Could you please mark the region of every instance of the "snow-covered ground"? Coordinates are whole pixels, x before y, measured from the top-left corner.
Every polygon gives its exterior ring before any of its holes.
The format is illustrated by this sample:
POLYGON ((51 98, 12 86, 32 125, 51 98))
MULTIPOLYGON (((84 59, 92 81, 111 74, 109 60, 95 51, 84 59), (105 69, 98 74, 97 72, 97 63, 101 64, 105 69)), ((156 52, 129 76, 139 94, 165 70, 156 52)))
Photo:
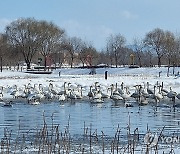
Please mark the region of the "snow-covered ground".
MULTIPOLYGON (((169 90, 170 86, 175 92, 180 93, 180 76, 174 75, 172 73, 172 67, 170 70, 170 74, 168 78, 167 75, 167 68, 165 67, 160 68, 156 67, 152 68, 137 68, 131 69, 126 67, 124 68, 102 68, 96 69, 96 74, 94 75, 89 75, 90 69, 65 69, 67 68, 62 69, 54 70, 52 74, 43 74, 39 75, 35 74, 30 74, 22 72, 12 71, 6 71, 0 72, 0 86, 4 86, 4 87, 16 85, 19 87, 23 87, 24 85, 29 83, 34 84, 38 84, 40 83, 44 85, 44 86, 48 86, 50 82, 57 86, 62 86, 64 82, 70 82, 73 84, 79 84, 85 87, 88 87, 96 82, 98 82, 103 86, 107 87, 111 85, 117 83, 119 86, 123 81, 125 86, 129 86, 131 90, 132 87, 137 84, 141 84, 149 82, 152 86, 158 82, 161 84, 163 81, 164 85, 164 88, 168 90, 169 90), (104 75, 105 71, 108 71, 108 78, 106 81, 104 75), (159 72, 161 71, 160 76, 159 78, 159 72), (60 78, 59 75, 59 71, 60 73, 60 78)), ((180 67, 176 67, 178 68, 175 68, 175 73, 176 75, 180 71, 180 67)))

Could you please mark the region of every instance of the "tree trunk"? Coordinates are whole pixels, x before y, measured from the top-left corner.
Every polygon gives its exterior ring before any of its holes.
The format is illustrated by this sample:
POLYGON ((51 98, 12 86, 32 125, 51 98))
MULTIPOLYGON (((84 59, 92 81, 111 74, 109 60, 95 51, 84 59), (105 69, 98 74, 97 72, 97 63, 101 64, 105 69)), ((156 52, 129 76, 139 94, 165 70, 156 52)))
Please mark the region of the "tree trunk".
POLYGON ((114 58, 110 57, 110 64, 112 68, 113 63, 113 59, 114 58))
POLYGON ((152 55, 151 57, 150 55, 149 60, 150 67, 153 67, 152 59, 152 55))
POLYGON ((170 57, 168 60, 168 68, 167 77, 169 77, 170 64, 170 57))
POLYGON ((2 64, 3 66, 2 61, 2 56, 0 57, 1 65, 0 63, 1 67, 0 65, 1 71, 2 73, 2 64))
POLYGON ((58 60, 59 66, 60 69, 61 67, 63 62, 64 61, 60 59, 60 56, 58 60))
POLYGON ((71 60, 71 69, 73 67, 73 63, 74 57, 72 55, 71 60))
POLYGON ((117 69, 117 54, 115 54, 115 63, 117 69))
POLYGON ((161 58, 162 57, 158 56, 158 67, 161 67, 161 58))
POLYGON ((169 73, 170 67, 169 65, 168 68, 167 77, 169 77, 169 73))
POLYGON ((139 58, 139 66, 142 67, 141 58, 139 56, 138 60, 139 58))
POLYGON ((44 70, 46 70, 47 64, 47 58, 48 57, 44 56, 44 70))
POLYGON ((27 66, 27 70, 28 69, 32 68, 30 66, 30 62, 26 62, 27 66))
POLYGON ((173 61, 173 76, 175 73, 175 63, 173 61))

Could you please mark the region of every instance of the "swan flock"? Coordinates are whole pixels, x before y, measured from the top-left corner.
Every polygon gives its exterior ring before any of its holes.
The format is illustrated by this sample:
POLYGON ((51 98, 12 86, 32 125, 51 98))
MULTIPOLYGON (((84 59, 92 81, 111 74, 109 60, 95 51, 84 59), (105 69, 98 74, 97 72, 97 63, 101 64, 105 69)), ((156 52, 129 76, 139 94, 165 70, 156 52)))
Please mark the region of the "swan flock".
POLYGON ((137 85, 131 87, 127 86, 122 82, 121 84, 111 84, 107 86, 101 85, 98 81, 89 86, 83 86, 79 84, 76 84, 68 82, 65 82, 61 85, 50 83, 47 87, 42 84, 33 84, 29 83, 22 86, 12 85, 14 86, 0 86, 0 102, 9 102, 4 105, 11 105, 12 101, 18 99, 22 99, 28 103, 28 104, 37 105, 41 103, 45 100, 56 100, 60 102, 63 101, 87 100, 93 103, 103 103, 107 100, 111 100, 115 102, 119 102, 123 104, 127 107, 133 106, 133 103, 128 103, 131 102, 137 103, 140 105, 146 105, 150 102, 155 102, 157 105, 161 101, 166 99, 171 101, 175 104, 175 101, 180 99, 180 93, 174 92, 171 86, 169 89, 164 89, 163 83, 158 83, 154 85, 150 84, 149 82, 137 85))

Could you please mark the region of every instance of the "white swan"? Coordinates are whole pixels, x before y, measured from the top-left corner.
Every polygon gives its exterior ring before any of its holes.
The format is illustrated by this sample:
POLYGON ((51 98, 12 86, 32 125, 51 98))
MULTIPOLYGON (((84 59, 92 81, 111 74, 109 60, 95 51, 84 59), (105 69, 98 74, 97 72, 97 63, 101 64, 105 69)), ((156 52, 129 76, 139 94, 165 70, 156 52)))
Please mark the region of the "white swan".
POLYGON ((111 90, 111 94, 110 98, 114 101, 116 102, 120 100, 124 100, 123 99, 117 91, 113 92, 114 88, 113 90, 114 87, 112 85, 111 90))
POLYGON ((92 86, 90 86, 90 92, 89 90, 87 97, 88 95, 89 99, 93 98, 94 96, 94 92, 92 90, 92 86))
POLYGON ((160 102, 160 100, 162 100, 164 98, 161 91, 161 86, 159 86, 159 91, 155 90, 155 93, 154 94, 156 98, 158 101, 156 102, 160 102))
POLYGON ((0 101, 3 101, 3 93, 1 91, 0 96, 0 101))
POLYGON ((93 97, 92 101, 90 102, 95 103, 103 103, 105 101, 102 100, 102 96, 101 91, 98 91, 93 97))
POLYGON ((40 100, 38 99, 34 99, 30 101, 27 102, 31 105, 39 105, 40 104, 40 100))
POLYGON ((131 95, 129 91, 128 92, 128 87, 124 87, 123 94, 121 94, 121 96, 124 100, 125 101, 130 98, 131 95))
POLYGON ((172 91, 172 88, 170 86, 170 92, 167 93, 167 97, 171 99, 173 101, 175 101, 175 98, 177 94, 176 92, 172 91))
POLYGON ((58 100, 61 101, 65 101, 66 99, 66 98, 65 94, 63 94, 59 96, 58 100))

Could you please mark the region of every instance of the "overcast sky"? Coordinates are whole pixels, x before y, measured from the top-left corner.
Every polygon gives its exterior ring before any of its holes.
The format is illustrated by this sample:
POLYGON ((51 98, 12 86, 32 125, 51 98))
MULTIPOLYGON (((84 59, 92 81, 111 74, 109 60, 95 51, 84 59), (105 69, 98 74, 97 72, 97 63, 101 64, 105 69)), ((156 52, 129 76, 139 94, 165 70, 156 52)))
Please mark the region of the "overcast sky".
POLYGON ((161 28, 165 30, 169 30, 175 33, 180 31, 180 0, 1 0, 0 5, 0 32, 4 32, 4 27, 12 21, 22 17, 34 17, 35 19, 42 20, 52 21, 61 28, 65 29, 68 36, 75 36, 80 37, 84 40, 92 43, 97 49, 101 49, 105 47, 106 42, 107 38, 110 34, 120 34, 124 35, 127 40, 127 44, 132 44, 133 38, 137 37, 139 38, 143 38, 147 32, 151 31, 155 28, 161 28))

